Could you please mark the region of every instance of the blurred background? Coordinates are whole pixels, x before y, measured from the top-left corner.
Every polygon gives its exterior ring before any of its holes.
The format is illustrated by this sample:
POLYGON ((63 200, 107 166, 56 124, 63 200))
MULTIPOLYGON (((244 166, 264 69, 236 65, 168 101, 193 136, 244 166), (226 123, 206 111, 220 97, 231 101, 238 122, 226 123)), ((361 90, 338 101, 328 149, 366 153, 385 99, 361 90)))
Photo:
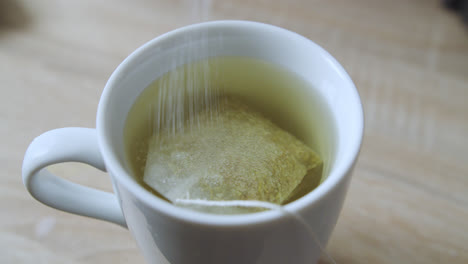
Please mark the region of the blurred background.
MULTIPOLYGON (((223 19, 244 19, 274 24, 302 34, 328 50, 346 69, 354 81, 362 97, 366 120, 365 137, 361 153, 343 210, 327 248, 331 256, 340 264, 369 263, 468 263, 468 30, 463 21, 467 1, 408 0, 294 0, 290 1, 272 0, 186 0, 132 1, 0 0, 0 141, 0 263, 145 263, 128 231, 114 225, 57 211, 35 201, 26 191, 21 182, 21 163, 28 144, 36 136, 50 129, 69 126, 95 127, 95 115, 99 98, 107 79, 120 62, 135 49, 147 41, 165 32, 196 22, 223 19)), ((111 191, 109 176, 84 165, 68 164, 53 166, 53 171, 77 182, 111 191)))

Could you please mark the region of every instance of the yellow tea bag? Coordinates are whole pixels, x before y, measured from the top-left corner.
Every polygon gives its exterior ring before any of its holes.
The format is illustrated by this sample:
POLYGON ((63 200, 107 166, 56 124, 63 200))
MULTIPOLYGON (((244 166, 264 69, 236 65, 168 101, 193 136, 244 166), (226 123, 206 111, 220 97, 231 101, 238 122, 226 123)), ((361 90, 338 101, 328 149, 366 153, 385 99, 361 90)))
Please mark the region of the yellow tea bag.
POLYGON ((173 203, 178 199, 225 200, 257 200, 280 204, 294 200, 312 190, 320 181, 322 173, 322 161, 316 153, 296 138, 238 100, 231 97, 224 97, 220 100, 218 110, 214 113, 206 109, 196 113, 197 124, 187 125, 184 131, 170 133, 166 130, 154 135, 150 140, 144 176, 144 182, 173 203))

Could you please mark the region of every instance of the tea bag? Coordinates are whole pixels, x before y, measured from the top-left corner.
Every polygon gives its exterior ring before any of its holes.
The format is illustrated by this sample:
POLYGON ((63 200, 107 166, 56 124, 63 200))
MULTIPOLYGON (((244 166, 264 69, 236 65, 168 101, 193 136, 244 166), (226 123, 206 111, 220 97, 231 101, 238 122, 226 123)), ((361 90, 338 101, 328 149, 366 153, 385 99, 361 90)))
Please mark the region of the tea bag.
MULTIPOLYGON (((313 189, 320 181, 323 163, 316 153, 292 135, 280 128, 272 122, 237 99, 232 97, 220 98, 218 110, 214 113, 206 109, 200 110, 197 114, 197 123, 190 126, 188 122, 185 130, 172 133, 163 130, 154 134, 150 139, 143 181, 173 203, 179 199, 188 199, 213 201, 240 200, 255 200, 281 204, 294 200, 313 189)), ((221 210, 224 214, 227 210, 221 210)))

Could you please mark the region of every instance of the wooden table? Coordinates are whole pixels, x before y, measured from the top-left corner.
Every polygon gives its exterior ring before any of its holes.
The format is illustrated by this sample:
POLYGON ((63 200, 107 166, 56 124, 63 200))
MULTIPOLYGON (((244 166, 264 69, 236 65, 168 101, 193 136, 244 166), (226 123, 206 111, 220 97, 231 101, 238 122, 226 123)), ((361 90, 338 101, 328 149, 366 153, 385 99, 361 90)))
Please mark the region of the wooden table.
MULTIPOLYGON (((65 1, 1 0, 0 9, 1 150, 0 203, 0 263, 145 263, 128 231, 114 225, 57 211, 35 201, 26 191, 21 182, 21 164, 26 147, 33 138, 43 132, 57 127, 74 126, 94 127, 97 104, 106 80, 121 60, 137 47, 156 36, 184 25, 205 20, 228 19, 245 19, 266 22, 293 30, 315 41, 331 52, 346 68, 355 82, 363 99, 366 117, 365 138, 361 154, 342 214, 327 249, 338 263, 468 263, 468 32, 456 15, 441 8, 439 1, 373 1, 369 0, 299 1, 242 0, 238 1, 65 1), (196 8, 199 2, 207 8, 196 8)), ((107 175, 84 165, 67 164, 52 167, 53 171, 77 182, 107 190, 111 187, 107 175)))

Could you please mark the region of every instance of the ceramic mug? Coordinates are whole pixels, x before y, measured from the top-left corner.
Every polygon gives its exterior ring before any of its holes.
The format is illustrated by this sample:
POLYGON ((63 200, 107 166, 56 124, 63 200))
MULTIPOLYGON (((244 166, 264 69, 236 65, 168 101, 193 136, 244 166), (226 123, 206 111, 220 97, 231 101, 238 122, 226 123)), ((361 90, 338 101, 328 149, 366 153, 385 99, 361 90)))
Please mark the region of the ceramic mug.
POLYGON ((264 263, 273 264, 296 263, 314 263, 319 259, 321 252, 319 245, 326 245, 340 213, 360 147, 363 134, 363 114, 359 95, 351 79, 342 67, 330 54, 313 42, 293 32, 274 26, 255 22, 241 21, 215 21, 184 27, 157 37, 137 49, 120 64, 108 80, 100 100, 97 113, 96 129, 82 128, 65 128, 49 131, 34 139, 25 155, 22 171, 24 184, 33 197, 45 204, 60 210, 113 222, 129 229, 148 263, 170 263, 174 264, 213 263, 264 263), (335 127, 334 145, 330 162, 331 166, 326 179, 314 190, 303 197, 284 206, 286 210, 302 217, 312 230, 313 236, 306 232, 303 225, 295 219, 276 210, 240 215, 214 215, 177 207, 153 195, 138 184, 130 174, 125 160, 123 134, 126 115, 139 94, 155 79, 179 65, 202 59, 207 55, 202 52, 173 63, 178 52, 187 48, 186 39, 191 39, 191 45, 203 45, 211 56, 248 56, 282 66, 304 78, 316 92, 320 93, 330 108, 335 127), (114 193, 109 193, 76 184, 53 175, 46 169, 48 165, 69 161, 82 162, 108 172, 112 181, 114 193), (218 43, 220 35, 223 40, 223 46, 218 43))

